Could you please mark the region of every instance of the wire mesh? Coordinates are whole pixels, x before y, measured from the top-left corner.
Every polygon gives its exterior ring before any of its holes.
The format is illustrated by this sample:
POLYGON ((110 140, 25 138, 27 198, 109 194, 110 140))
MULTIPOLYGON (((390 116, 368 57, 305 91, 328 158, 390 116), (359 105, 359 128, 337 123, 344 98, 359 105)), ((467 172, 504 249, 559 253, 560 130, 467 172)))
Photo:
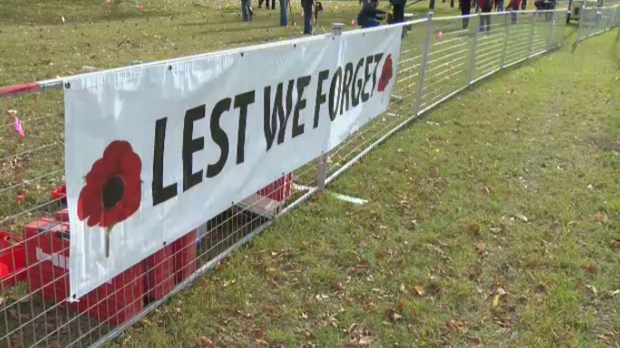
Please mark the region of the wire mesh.
POLYGON ((616 5, 605 7, 585 7, 581 9, 581 13, 579 19, 579 27, 577 37, 577 42, 584 40, 590 37, 598 35, 607 31, 619 25, 620 23, 620 5, 616 5))
MULTIPOLYGON (((4 145, 0 150, 0 232, 0 256, 6 265, 0 285, 0 347, 67 347, 100 346, 162 304, 166 300, 271 224, 275 218, 293 208, 321 188, 324 180, 329 183, 390 135, 418 116, 475 82, 503 68, 553 49, 562 44, 567 11, 545 12, 525 11, 418 20, 404 26, 395 88, 387 112, 368 123, 337 148, 291 173, 282 173, 282 177, 246 199, 207 221, 201 226, 103 285, 77 302, 68 302, 68 267, 70 234, 63 189, 64 179, 64 110, 62 90, 51 90, 0 98, 0 114, 4 115, 0 136, 4 145), (24 138, 19 133, 19 128, 24 129, 24 138)), ((603 10, 594 30, 616 23, 619 17, 616 9, 603 10)))

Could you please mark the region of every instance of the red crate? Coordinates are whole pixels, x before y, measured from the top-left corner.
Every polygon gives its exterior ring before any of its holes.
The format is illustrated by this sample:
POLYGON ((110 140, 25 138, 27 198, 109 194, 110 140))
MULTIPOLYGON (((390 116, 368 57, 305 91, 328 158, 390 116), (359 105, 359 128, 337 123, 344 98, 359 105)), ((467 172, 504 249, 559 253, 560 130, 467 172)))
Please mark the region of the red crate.
POLYGON ((175 269, 176 273, 175 275, 177 284, 181 282, 191 275, 196 269, 196 231, 194 230, 173 243, 175 255, 175 269))
POLYGON ((286 200, 291 195, 292 183, 292 174, 290 173, 283 176, 277 180, 268 185, 259 191, 258 194, 265 197, 269 197, 270 199, 282 202, 286 200))
POLYGON ((55 200, 59 200, 62 202, 60 203, 66 204, 66 198, 67 194, 66 189, 66 185, 63 184, 56 189, 53 190, 51 194, 52 198, 55 200))
MULTIPOLYGON (((69 244, 70 232, 68 224, 48 219, 42 219, 31 223, 25 226, 26 248, 27 281, 29 292, 42 296, 42 297, 55 302, 64 302, 69 296, 69 244)), ((144 264, 140 263, 105 283, 81 298, 76 302, 66 302, 70 307, 100 321, 105 321, 115 325, 122 323, 139 313, 143 308, 144 286, 143 282, 144 264)))
POLYGON ((169 293, 175 287, 175 249, 173 244, 170 244, 157 252, 146 259, 146 272, 145 283, 147 295, 147 298, 151 300, 159 300, 169 293))
POLYGON ((145 269, 143 261, 115 277, 110 281, 101 285, 97 288, 86 295, 79 299, 78 306, 79 311, 100 322, 105 322, 115 326, 121 324, 134 317, 142 311, 144 307, 144 286, 143 281, 145 269))
POLYGON ((69 216, 68 209, 66 208, 62 210, 57 212, 55 215, 55 217, 56 221, 63 222, 69 222, 69 216))
POLYGON ((0 232, 0 289, 11 286, 18 282, 23 280, 26 278, 25 265, 25 247, 22 240, 6 232, 0 232))

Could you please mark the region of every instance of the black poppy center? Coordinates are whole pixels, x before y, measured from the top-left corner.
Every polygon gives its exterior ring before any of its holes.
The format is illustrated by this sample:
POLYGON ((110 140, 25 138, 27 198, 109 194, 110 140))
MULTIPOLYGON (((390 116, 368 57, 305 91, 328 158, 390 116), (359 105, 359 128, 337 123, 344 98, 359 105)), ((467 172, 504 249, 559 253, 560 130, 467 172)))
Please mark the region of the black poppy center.
POLYGON ((104 184, 103 188, 102 197, 103 205, 104 209, 109 209, 114 207, 123 198, 124 190, 124 182, 120 177, 116 176, 111 178, 104 184))

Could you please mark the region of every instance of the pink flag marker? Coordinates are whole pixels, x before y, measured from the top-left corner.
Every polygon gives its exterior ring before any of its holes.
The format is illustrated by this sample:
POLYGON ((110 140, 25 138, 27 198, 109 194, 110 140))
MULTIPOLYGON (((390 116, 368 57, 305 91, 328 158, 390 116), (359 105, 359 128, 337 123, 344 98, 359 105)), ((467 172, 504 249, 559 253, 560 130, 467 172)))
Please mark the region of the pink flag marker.
POLYGON ((14 128, 15 130, 22 138, 25 137, 25 134, 21 123, 17 116, 14 116, 14 128))
POLYGON ((440 31, 437 33, 437 39, 442 39, 444 34, 442 33, 444 32, 440 31))

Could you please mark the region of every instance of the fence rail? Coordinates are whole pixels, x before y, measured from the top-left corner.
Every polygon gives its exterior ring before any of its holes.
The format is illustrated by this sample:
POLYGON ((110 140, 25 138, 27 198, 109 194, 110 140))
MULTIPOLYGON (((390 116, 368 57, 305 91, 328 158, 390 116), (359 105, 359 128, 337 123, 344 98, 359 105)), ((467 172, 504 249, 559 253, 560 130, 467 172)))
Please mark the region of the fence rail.
MULTIPOLYGON (((270 225, 276 217, 286 213, 323 188, 379 144, 413 120, 469 86, 503 69, 558 48, 564 42, 567 11, 521 11, 442 18, 429 17, 405 24, 395 89, 388 111, 351 135, 345 143, 266 187, 255 195, 210 220, 198 229, 107 283, 78 303, 68 302, 68 229, 64 198, 64 110, 62 89, 65 79, 56 79, 0 89, 0 112, 5 116, 0 133, 3 145, 0 151, 0 231, 7 231, 0 236, 0 347, 53 347, 102 346, 135 323, 270 225), (25 137, 15 134, 24 131, 25 137)), ((616 25, 620 17, 615 7, 593 10, 595 26, 580 24, 580 38, 584 39, 616 25)), ((342 26, 335 25, 332 35, 363 35, 364 31, 358 30, 342 33, 342 26)))

